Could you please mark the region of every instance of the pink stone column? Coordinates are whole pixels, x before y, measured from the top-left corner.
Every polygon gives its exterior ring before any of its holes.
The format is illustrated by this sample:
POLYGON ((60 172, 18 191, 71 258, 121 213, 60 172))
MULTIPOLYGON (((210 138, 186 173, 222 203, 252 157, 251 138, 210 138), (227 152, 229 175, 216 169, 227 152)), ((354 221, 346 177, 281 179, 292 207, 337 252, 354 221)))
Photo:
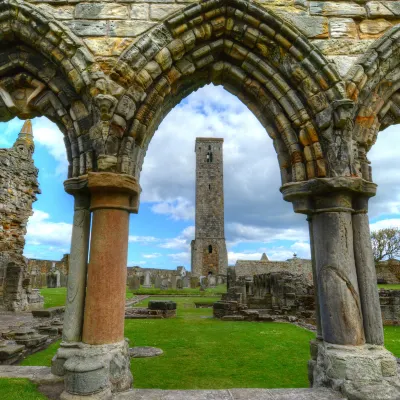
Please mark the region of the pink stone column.
POLYGON ((92 345, 108 344, 123 341, 124 337, 124 323, 127 270, 127 259, 129 224, 129 214, 137 211, 140 188, 135 179, 129 176, 110 173, 88 173, 88 187, 91 193, 91 208, 93 215, 90 255, 83 330, 83 342, 92 345))

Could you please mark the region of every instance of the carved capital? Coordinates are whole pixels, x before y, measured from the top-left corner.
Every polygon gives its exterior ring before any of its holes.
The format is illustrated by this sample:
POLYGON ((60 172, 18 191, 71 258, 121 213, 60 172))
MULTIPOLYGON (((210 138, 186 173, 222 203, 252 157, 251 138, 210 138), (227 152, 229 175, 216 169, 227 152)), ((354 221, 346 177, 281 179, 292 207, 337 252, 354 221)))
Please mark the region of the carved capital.
POLYGON ((376 184, 359 178, 345 177, 337 177, 333 178, 323 178, 313 179, 305 182, 289 183, 282 186, 280 190, 283 195, 284 200, 292 202, 295 212, 309 215, 322 212, 342 212, 354 212, 354 210, 365 209, 365 204, 368 204, 368 199, 376 194, 376 184))

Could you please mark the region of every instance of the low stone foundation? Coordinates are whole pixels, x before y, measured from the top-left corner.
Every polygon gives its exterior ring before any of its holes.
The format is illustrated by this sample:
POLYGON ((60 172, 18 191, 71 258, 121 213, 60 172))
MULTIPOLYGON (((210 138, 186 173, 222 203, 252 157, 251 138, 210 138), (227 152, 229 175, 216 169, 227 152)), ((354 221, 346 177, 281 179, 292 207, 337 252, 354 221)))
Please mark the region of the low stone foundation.
POLYGON ((131 307, 125 309, 125 319, 157 319, 172 318, 176 317, 176 303, 171 301, 149 301, 148 308, 131 307))
MULTIPOLYGON (((4 313, 0 318, 4 318, 8 322, 9 326, 7 328, 7 323, 0 327, 0 365, 13 365, 18 363, 31 354, 46 349, 52 343, 60 339, 62 334, 63 326, 62 318, 64 314, 60 313, 54 314, 50 312, 43 316, 29 319, 29 317, 25 314, 4 313), (21 325, 16 327, 17 323, 21 325)), ((40 310, 43 312, 47 310, 40 310)))
POLYGON ((339 390, 350 400, 387 400, 400 399, 400 381, 398 373, 396 358, 387 350, 382 346, 369 345, 357 346, 347 346, 335 345, 319 341, 315 341, 311 343, 311 349, 312 359, 309 363, 310 376, 312 379, 313 387, 330 387, 335 390, 339 390))
POLYGON ((383 325, 400 325, 400 290, 390 290, 380 289, 379 294, 381 309, 383 325))
POLYGON ((128 390, 132 386, 133 378, 130 369, 130 358, 128 340, 117 343, 100 345, 90 345, 79 342, 73 343, 62 342, 58 351, 52 362, 52 374, 65 377, 65 390, 61 395, 60 400, 76 400, 81 397, 76 396, 84 396, 86 400, 97 399, 107 400, 112 398, 112 393, 128 390))

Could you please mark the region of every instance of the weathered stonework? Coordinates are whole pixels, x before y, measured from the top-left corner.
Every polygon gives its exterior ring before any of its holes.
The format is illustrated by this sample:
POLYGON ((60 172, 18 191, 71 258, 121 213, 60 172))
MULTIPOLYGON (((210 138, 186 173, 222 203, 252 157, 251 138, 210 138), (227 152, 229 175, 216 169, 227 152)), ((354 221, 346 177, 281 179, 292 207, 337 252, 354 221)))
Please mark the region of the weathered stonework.
POLYGON ((13 147, 9 149, 0 149, 0 207, 1 211, 0 216, 0 305, 4 305, 6 309, 15 311, 29 309, 30 305, 34 307, 42 307, 43 299, 37 293, 32 291, 26 260, 23 256, 25 241, 26 228, 29 217, 33 214, 32 204, 36 199, 36 195, 40 192, 37 179, 38 173, 32 158, 34 147, 31 122, 27 121, 24 125, 13 147))
POLYGON ((223 180, 223 139, 207 138, 197 138, 195 143, 196 161, 196 204, 195 237, 191 244, 191 271, 194 276, 203 276, 225 274, 228 263, 224 229, 224 203, 223 180))
POLYGON ((296 257, 285 261, 270 261, 267 259, 262 259, 258 261, 252 260, 237 260, 237 261, 234 267, 228 267, 234 269, 236 277, 250 277, 256 275, 282 271, 294 274, 303 275, 311 283, 313 279, 312 272, 312 260, 302 259, 296 257))
POLYGON ((387 284, 400 284, 400 260, 391 259, 393 260, 384 261, 377 263, 376 266, 377 277, 378 283, 387 284))
POLYGON ((59 276, 59 281, 60 287, 66 287, 69 267, 69 254, 65 254, 61 260, 57 261, 50 260, 32 259, 27 259, 27 272, 31 280, 31 284, 33 288, 38 288, 47 287, 48 277, 52 272, 56 272, 59 276))
MULTIPOLYGON (((283 198, 293 204, 295 212, 306 214, 309 221, 318 337, 322 344, 319 352, 317 382, 350 395, 353 399, 374 400, 384 393, 386 399, 397 400, 399 392, 397 372, 377 371, 376 366, 392 364, 393 357, 383 351, 383 334, 368 220, 368 199, 377 192, 367 154, 381 130, 400 121, 399 66, 400 10, 398 1, 292 1, 277 0, 253 2, 245 0, 160 1, 0 0, 1 25, 0 76, 0 121, 7 121, 16 116, 25 119, 43 115, 56 122, 64 134, 69 168, 65 189, 75 198, 70 267, 63 343, 59 351, 60 361, 65 355, 65 400, 81 394, 89 398, 111 398, 112 392, 125 390, 131 385, 128 346, 123 340, 123 326, 129 214, 139 212, 140 174, 148 146, 161 121, 184 97, 206 84, 221 85, 242 100, 265 128, 276 150, 281 176, 283 198), (350 349, 346 357, 346 377, 338 382, 329 378, 330 361, 339 360, 342 349, 350 349), (375 364, 371 375, 363 368, 364 378, 351 373, 358 365, 360 354, 362 359, 375 364), (378 357, 371 356, 370 346, 376 346, 378 357), (90 261, 88 265, 89 236, 91 240, 90 261)), ((216 262, 203 253, 209 264, 216 262)), ((218 258, 225 253, 218 246, 218 258)))

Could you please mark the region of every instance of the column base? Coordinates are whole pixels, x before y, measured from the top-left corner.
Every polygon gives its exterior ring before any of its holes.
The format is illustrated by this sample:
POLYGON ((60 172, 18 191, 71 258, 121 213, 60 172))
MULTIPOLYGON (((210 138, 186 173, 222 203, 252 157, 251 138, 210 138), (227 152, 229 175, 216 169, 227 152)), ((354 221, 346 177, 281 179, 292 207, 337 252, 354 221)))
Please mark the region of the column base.
POLYGON ((396 400, 400 398, 400 378, 397 366, 396 357, 382 346, 371 345, 353 346, 335 345, 320 341, 314 341, 311 345, 312 360, 309 363, 309 371, 313 387, 328 387, 340 391, 350 400, 396 400))
POLYGON ((129 345, 127 340, 118 343, 99 345, 91 345, 79 342, 74 343, 62 342, 59 349, 52 361, 52 373, 59 376, 64 376, 65 390, 61 396, 61 400, 77 400, 84 396, 85 400, 110 400, 113 392, 120 392, 130 389, 132 385, 133 379, 130 369, 129 345))

